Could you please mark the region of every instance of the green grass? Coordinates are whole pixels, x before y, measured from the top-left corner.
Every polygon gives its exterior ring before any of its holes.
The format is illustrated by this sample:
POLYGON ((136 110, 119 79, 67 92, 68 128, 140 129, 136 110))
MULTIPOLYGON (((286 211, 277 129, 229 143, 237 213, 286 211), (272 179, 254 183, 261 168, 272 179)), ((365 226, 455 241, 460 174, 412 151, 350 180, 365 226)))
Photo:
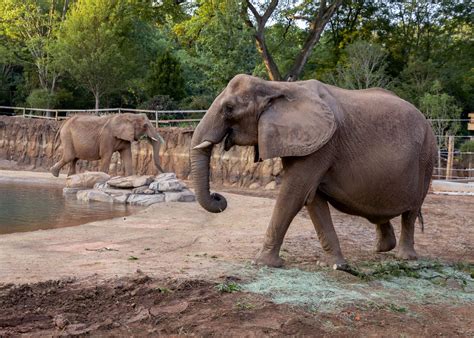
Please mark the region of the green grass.
POLYGON ((216 285, 216 289, 222 293, 230 293, 237 292, 241 290, 241 286, 234 282, 227 282, 223 283, 216 285))

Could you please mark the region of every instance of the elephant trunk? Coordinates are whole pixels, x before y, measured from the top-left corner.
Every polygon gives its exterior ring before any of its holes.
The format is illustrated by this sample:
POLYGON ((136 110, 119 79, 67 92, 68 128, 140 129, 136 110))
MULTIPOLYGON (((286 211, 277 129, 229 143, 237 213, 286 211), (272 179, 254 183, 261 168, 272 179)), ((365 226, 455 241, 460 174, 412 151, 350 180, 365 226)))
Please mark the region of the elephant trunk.
POLYGON ((156 167, 159 171, 160 173, 164 173, 164 171, 160 165, 159 153, 160 149, 160 143, 164 143, 164 141, 162 137, 161 136, 151 124, 149 121, 147 131, 146 133, 151 144, 153 149, 153 157, 154 163, 156 167))
POLYGON ((194 185, 196 198, 201 206, 209 212, 218 213, 224 211, 227 206, 227 201, 223 196, 217 193, 210 193, 209 180, 210 157, 212 152, 212 145, 204 149, 191 149, 191 169, 194 185))

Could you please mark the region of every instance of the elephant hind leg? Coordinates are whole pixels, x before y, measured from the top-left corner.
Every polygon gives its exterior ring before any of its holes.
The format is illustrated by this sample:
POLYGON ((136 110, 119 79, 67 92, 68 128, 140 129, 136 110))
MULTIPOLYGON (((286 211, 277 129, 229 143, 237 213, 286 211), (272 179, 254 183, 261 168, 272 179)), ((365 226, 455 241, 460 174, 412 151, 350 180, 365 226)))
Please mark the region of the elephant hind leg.
POLYGON ((415 222, 419 212, 419 209, 404 212, 402 215, 402 225, 398 251, 396 256, 401 259, 412 260, 417 259, 417 254, 414 248, 414 238, 415 222))
POLYGON ((392 224, 391 225, 390 221, 380 224, 376 224, 377 244, 376 242, 375 252, 386 252, 390 251, 395 248, 396 244, 396 239, 394 231, 392 224))
POLYGON ((70 166, 67 176, 75 175, 76 173, 76 164, 78 160, 76 157, 75 159, 74 159, 70 162, 70 166))
POLYGON ((341 250, 338 238, 331 218, 328 202, 320 196, 317 193, 315 197, 310 203, 306 205, 308 212, 313 223, 319 239, 324 250, 329 256, 330 263, 342 266, 347 264, 341 250))
MULTIPOLYGON (((62 169, 62 167, 68 163, 69 163, 75 159, 76 158, 68 156, 70 157, 63 156, 61 160, 54 164, 50 169, 50 172, 54 175, 52 176, 58 177, 61 169, 62 169)), ((74 163, 75 165, 75 162, 74 163)))

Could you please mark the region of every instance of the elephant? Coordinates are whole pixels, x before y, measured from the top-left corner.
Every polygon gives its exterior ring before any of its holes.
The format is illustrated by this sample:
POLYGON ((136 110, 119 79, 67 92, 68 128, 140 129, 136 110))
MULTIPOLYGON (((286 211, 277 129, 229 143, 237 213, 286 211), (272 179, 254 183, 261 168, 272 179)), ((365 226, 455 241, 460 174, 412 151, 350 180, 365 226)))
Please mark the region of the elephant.
POLYGON ((99 117, 86 115, 76 115, 70 118, 62 125, 55 138, 56 139, 59 134, 63 150, 62 158, 50 168, 50 172, 57 177, 62 167, 70 162, 68 176, 72 175, 76 173, 76 164, 78 159, 89 160, 101 160, 100 166, 100 170, 107 173, 109 169, 112 155, 115 151, 119 151, 124 167, 126 176, 132 175, 133 171, 131 143, 139 140, 143 137, 147 137, 148 141, 152 144, 154 156, 154 163, 156 167, 160 172, 164 172, 160 165, 159 156, 160 142, 164 142, 163 139, 152 125, 145 114, 138 114, 125 113, 99 117))
POLYGON ((435 137, 429 122, 413 105, 387 90, 376 88, 357 90, 346 90, 314 80, 287 82, 268 81, 239 73, 216 98, 194 131, 191 144, 191 172, 196 196, 200 205, 209 212, 217 213, 224 211, 228 203, 223 196, 209 191, 209 164, 213 146, 223 141, 225 151, 235 145, 255 147, 256 161, 280 157, 283 169, 281 183, 270 223, 267 229, 263 245, 253 263, 280 268, 284 263, 279 253, 286 232, 295 215, 305 206, 309 214, 323 249, 326 263, 332 264, 335 269, 349 266, 341 250, 339 241, 332 222, 329 205, 344 213, 363 217, 375 225, 377 238, 375 252, 386 252, 396 248, 396 238, 390 219, 401 215, 401 232, 396 256, 401 259, 417 259, 414 243, 415 220, 421 215, 421 207, 428 191, 437 151, 435 137))

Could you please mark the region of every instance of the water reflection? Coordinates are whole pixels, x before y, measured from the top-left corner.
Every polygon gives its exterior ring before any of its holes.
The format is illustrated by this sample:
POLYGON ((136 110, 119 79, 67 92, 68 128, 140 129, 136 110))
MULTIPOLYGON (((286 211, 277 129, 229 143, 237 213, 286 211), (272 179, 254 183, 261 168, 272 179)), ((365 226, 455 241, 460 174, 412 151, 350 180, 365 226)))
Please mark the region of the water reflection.
POLYGON ((65 198, 62 194, 62 188, 58 187, 33 186, 15 183, 9 184, 0 183, 0 234, 56 228, 78 225, 93 221, 113 218, 128 215, 138 208, 124 205, 103 203, 98 202, 94 203, 90 203, 79 201, 73 196, 65 198))

